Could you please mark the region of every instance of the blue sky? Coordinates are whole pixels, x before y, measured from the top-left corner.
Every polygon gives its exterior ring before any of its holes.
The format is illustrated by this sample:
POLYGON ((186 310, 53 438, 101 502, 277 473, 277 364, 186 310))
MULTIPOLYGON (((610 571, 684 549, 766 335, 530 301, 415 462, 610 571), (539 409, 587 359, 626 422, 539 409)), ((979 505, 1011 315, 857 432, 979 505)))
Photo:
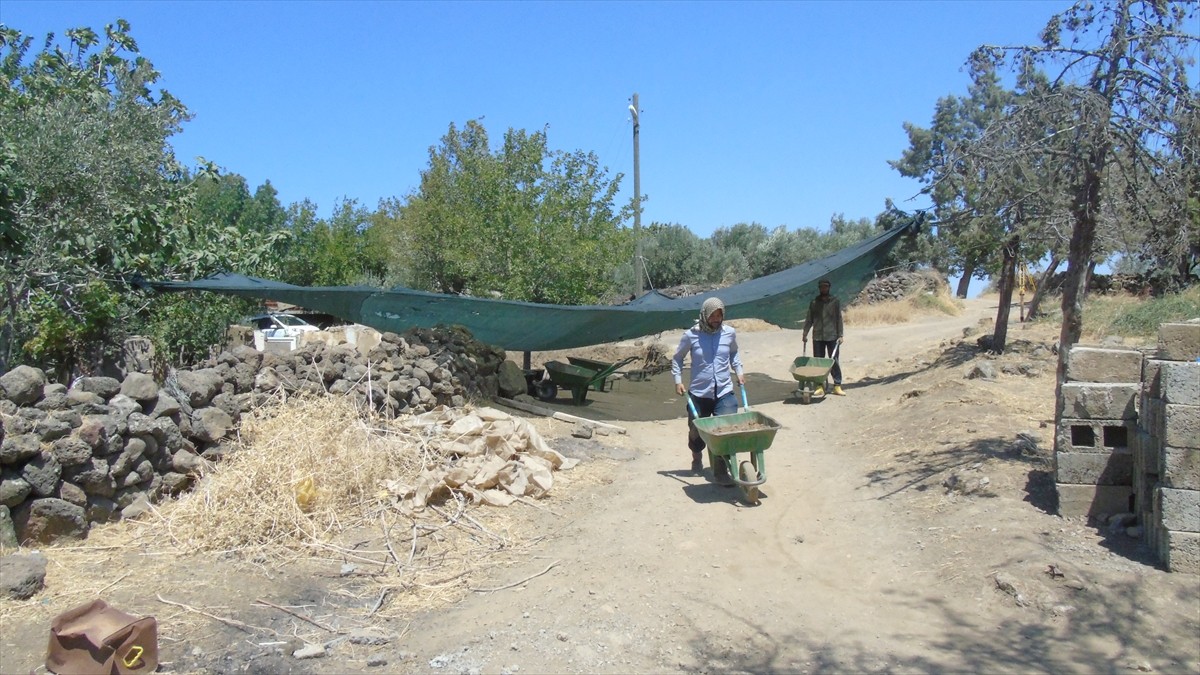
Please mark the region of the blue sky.
POLYGON ((908 146, 902 123, 929 124, 938 97, 964 94, 969 80, 961 65, 980 44, 1033 44, 1049 16, 1070 6, 1067 1, 619 2, 172 2, 78 2, 2 0, 0 22, 40 39, 48 32, 128 20, 141 51, 163 75, 160 85, 181 100, 195 116, 172 142, 179 159, 192 167, 199 155, 245 177, 252 189, 269 179, 285 205, 308 198, 326 215, 344 197, 373 208, 381 198, 404 197, 415 189, 431 148, 451 125, 482 118, 495 147, 507 129, 546 130, 552 149, 593 151, 612 174, 623 173, 622 201, 632 196, 633 162, 630 97, 639 93, 641 188, 647 197, 641 221, 680 223, 701 236, 741 222, 824 229, 833 215, 874 218, 889 197, 905 210, 927 207, 917 182, 900 176, 887 165, 908 146))

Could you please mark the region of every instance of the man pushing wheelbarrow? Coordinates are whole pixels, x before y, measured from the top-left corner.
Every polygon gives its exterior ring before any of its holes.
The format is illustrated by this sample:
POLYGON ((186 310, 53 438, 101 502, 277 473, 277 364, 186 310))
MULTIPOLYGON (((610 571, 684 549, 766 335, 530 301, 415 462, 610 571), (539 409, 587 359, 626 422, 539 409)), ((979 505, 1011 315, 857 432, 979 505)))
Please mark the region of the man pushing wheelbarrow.
MULTIPOLYGON (((819 294, 812 300, 809 306, 802 338, 806 348, 810 331, 813 336, 813 357, 833 359, 830 371, 833 381, 832 395, 844 395, 842 388, 842 375, 839 359, 840 346, 843 341, 843 319, 840 301, 830 293, 831 285, 829 279, 821 279, 818 283, 819 294)), ((811 394, 819 398, 824 396, 824 382, 811 394)))

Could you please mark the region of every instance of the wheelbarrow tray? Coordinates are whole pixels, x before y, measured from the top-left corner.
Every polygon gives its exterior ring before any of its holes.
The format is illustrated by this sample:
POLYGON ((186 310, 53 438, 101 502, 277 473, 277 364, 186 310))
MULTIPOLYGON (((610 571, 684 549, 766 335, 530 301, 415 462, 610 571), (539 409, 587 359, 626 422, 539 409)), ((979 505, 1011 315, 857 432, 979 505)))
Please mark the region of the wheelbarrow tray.
POLYGON ((705 442, 710 453, 720 456, 729 456, 744 452, 756 452, 764 450, 770 446, 781 425, 773 419, 763 413, 751 410, 733 414, 699 418, 692 420, 698 432, 705 442))
POLYGON ((800 382, 818 380, 822 383, 835 364, 835 360, 830 358, 803 356, 795 359, 790 371, 796 381, 800 382))
POLYGON ((572 395, 572 401, 574 405, 583 405, 586 399, 588 389, 598 382, 602 382, 607 375, 582 367, 556 361, 552 361, 544 363, 544 368, 551 382, 558 387, 569 389, 572 395))
POLYGON ((560 386, 570 387, 579 386, 587 387, 599 374, 595 371, 585 367, 554 361, 543 364, 551 380, 560 386))
POLYGON ((633 356, 618 362, 613 363, 573 356, 566 357, 571 365, 591 371, 593 375, 593 379, 590 385, 594 391, 604 391, 606 387, 608 378, 615 374, 619 369, 635 361, 639 357, 633 356))

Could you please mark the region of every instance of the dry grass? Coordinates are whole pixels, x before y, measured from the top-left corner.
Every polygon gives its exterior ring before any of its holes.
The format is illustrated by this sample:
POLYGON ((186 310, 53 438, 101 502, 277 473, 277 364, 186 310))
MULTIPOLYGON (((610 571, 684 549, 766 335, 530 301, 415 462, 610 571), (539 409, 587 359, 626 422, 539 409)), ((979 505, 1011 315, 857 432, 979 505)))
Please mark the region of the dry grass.
POLYGON ((294 401, 285 407, 264 408, 242 420, 241 447, 220 464, 191 491, 178 500, 160 506, 159 514, 169 536, 181 550, 217 551, 291 548, 308 543, 328 541, 339 533, 373 519, 382 506, 376 495, 381 480, 415 475, 429 458, 422 456, 420 439, 407 431, 371 429, 346 400, 334 396, 294 401))
MULTIPOLYGON (((239 448, 202 478, 194 490, 159 506, 141 519, 93 527, 86 542, 65 542, 45 547, 50 560, 45 591, 29 601, 0 600, 0 619, 45 624, 60 612, 104 594, 135 614, 156 614, 165 634, 191 634, 215 627, 213 616, 245 616, 246 606, 215 606, 206 600, 227 596, 241 586, 262 593, 281 575, 301 580, 314 575, 335 576, 348 565, 358 606, 374 606, 369 615, 394 616, 437 608, 492 585, 482 572, 523 562, 538 521, 555 513, 556 497, 515 503, 507 508, 477 507, 455 492, 418 513, 404 514, 380 487, 380 480, 410 480, 427 467, 445 462, 410 419, 365 422, 348 400, 336 397, 291 400, 286 406, 264 409, 243 419, 239 448)), ((598 464, 559 474, 556 492, 603 483, 611 469, 598 464)), ((271 633, 270 627, 252 625, 254 632, 271 633)))
POLYGON ((908 322, 915 316, 934 314, 943 314, 955 316, 961 313, 963 306, 961 301, 953 297, 948 287, 942 287, 937 293, 919 292, 899 300, 868 305, 854 305, 846 308, 844 312, 844 320, 847 325, 863 326, 900 324, 908 322))

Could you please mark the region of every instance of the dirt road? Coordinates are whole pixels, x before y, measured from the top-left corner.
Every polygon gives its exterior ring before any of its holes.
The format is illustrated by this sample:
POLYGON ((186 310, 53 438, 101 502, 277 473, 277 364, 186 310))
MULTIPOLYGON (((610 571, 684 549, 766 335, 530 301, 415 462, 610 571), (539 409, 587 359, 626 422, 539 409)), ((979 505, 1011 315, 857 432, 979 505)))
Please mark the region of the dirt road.
MULTIPOLYGON (((414 615, 389 615, 383 594, 339 573, 337 560, 267 569, 221 555, 186 556, 149 578, 136 572, 144 554, 89 542, 70 555, 95 557, 93 585, 119 607, 160 616, 165 669, 177 672, 422 673, 1127 672, 1199 672, 1200 579, 1158 570, 1136 533, 1055 516, 1052 464, 1055 327, 1009 327, 1010 352, 1000 358, 981 354, 964 334, 995 313, 995 300, 972 300, 960 317, 924 316, 900 326, 849 328, 843 356, 847 395, 800 405, 788 368, 799 351, 799 333, 785 330, 738 330, 752 407, 783 425, 765 455, 767 479, 759 506, 743 505, 737 492, 690 472, 682 403, 667 374, 590 394, 587 406, 573 407, 564 391, 555 409, 623 427, 629 432, 581 440, 570 435, 574 425, 541 420, 557 449, 585 460, 538 507, 512 506, 529 521, 521 549, 506 563, 460 579, 466 597, 450 606, 414 615), (349 643, 331 627, 371 624, 390 637, 349 643), (330 640, 322 658, 296 660, 292 650, 312 640, 330 640), (995 378, 967 378, 973 367, 986 361, 996 369, 995 378), (300 622, 278 607, 316 619, 300 622)), ((0 605, 4 619, 0 672, 28 672, 40 666, 51 607, 0 605)), ((678 334, 659 338, 673 347, 678 334)))
POLYGON ((794 331, 740 332, 752 406, 784 425, 766 454, 768 479, 760 506, 743 506, 736 492, 688 472, 682 414, 663 420, 658 406, 682 411, 666 377, 645 385, 622 383, 613 396, 598 396, 584 413, 627 426, 632 458, 613 467, 613 482, 576 501, 565 516, 546 520, 553 535, 524 569, 505 570, 509 581, 557 563, 549 572, 509 591, 469 597, 459 607, 414 621, 406 642, 418 652, 409 666, 419 672, 1036 672, 1193 671, 1200 666, 1200 582, 1154 569, 1133 539, 1053 516, 1047 459, 1052 453, 1054 335, 1044 330, 1036 341, 1014 326, 1009 337, 1028 353, 1015 358, 1031 372, 987 381, 965 379, 969 346, 953 344, 995 310, 994 301, 981 300, 959 317, 926 317, 907 325, 848 330, 844 361, 848 395, 801 406, 787 394, 794 386, 787 370, 800 345, 794 331), (980 489, 954 491, 941 484, 952 474, 980 489))

